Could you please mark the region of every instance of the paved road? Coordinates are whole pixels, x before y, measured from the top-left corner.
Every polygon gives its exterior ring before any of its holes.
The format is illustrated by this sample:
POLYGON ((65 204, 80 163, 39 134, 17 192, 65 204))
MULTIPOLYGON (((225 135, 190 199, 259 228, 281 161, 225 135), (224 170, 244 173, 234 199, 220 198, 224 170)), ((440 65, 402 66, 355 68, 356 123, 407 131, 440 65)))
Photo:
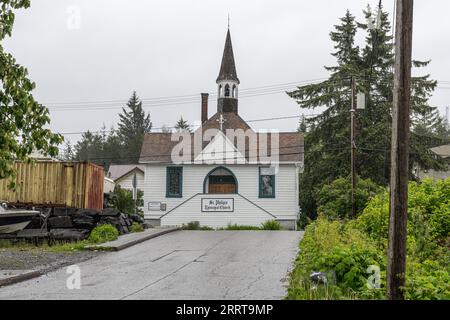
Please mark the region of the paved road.
POLYGON ((38 278, 10 286, 0 288, 0 299, 282 299, 286 293, 286 278, 288 271, 292 268, 302 232, 276 231, 177 231, 145 242, 122 251, 108 253, 79 264, 81 272, 81 289, 69 290, 66 285, 68 276, 66 267, 38 278))

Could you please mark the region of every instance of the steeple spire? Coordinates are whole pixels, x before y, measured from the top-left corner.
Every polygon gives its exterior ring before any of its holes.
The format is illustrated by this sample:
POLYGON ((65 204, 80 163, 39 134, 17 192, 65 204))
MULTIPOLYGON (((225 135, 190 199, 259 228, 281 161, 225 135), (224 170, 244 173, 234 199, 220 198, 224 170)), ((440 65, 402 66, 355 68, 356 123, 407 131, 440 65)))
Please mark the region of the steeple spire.
POLYGON ((220 71, 216 82, 227 80, 231 80, 239 82, 239 80, 237 76, 232 45, 230 31, 228 28, 226 39, 222 60, 220 71))
POLYGON ((231 40, 230 31, 228 27, 220 71, 216 82, 218 86, 218 102, 217 109, 219 113, 233 113, 237 114, 238 110, 238 87, 240 82, 237 76, 231 40))

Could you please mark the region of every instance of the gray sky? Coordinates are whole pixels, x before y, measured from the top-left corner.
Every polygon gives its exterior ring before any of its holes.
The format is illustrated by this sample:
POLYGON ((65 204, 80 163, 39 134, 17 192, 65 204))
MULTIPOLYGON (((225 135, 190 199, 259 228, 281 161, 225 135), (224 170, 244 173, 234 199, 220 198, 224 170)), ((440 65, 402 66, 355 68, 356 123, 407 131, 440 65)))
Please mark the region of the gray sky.
MULTIPOLYGON (((247 89, 264 86, 299 82, 326 77, 325 65, 332 65, 336 62, 330 55, 333 49, 328 33, 348 8, 362 22, 362 11, 368 3, 375 7, 379 1, 335 0, 230 0, 226 1, 204 0, 32 0, 32 8, 18 12, 12 38, 6 40, 5 46, 29 72, 37 87, 34 93, 39 102, 51 106, 52 129, 59 132, 97 131, 104 123, 108 127, 116 124, 121 105, 128 100, 134 89, 142 99, 190 95, 198 95, 202 92, 216 93, 215 79, 218 75, 227 27, 227 13, 231 15, 231 33, 242 97, 247 89), (80 110, 81 105, 68 105, 73 102, 114 101, 96 105, 97 110, 80 110), (71 11, 72 5, 80 9, 80 28, 72 28, 71 11), (109 109, 98 109, 101 104, 109 109)), ((432 59, 431 65, 422 72, 430 73, 435 80, 449 81, 438 86, 450 88, 450 18, 450 2, 443 0, 428 1, 418 0, 415 4, 414 31, 414 59, 432 59)), ((296 115, 300 112, 295 102, 280 90, 278 94, 243 96, 239 102, 239 113, 245 120, 296 115)), ((152 100, 145 100, 146 110, 150 112, 154 126, 173 125, 181 115, 191 123, 200 119, 200 101, 173 105, 149 106, 152 100)), ((255 128, 275 128, 284 131, 296 130, 298 119, 250 123, 255 128)), ((431 101, 445 114, 445 106, 450 106, 450 89, 440 88, 435 93, 431 101)), ((384 7, 392 14, 394 0, 383 0, 384 7)), ((216 100, 210 98, 209 111, 210 116, 216 111, 216 100)), ((79 135, 65 136, 74 142, 79 135)), ((175 102, 186 102, 187 97, 175 102)))

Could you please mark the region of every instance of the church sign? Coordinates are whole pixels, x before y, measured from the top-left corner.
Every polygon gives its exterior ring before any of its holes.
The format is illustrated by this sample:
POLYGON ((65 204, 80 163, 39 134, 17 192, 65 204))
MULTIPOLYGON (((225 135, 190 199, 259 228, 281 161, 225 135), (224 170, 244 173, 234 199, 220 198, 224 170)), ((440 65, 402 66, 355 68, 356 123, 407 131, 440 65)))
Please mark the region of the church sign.
POLYGON ((234 199, 232 198, 202 198, 201 201, 201 208, 202 212, 234 212, 234 199))

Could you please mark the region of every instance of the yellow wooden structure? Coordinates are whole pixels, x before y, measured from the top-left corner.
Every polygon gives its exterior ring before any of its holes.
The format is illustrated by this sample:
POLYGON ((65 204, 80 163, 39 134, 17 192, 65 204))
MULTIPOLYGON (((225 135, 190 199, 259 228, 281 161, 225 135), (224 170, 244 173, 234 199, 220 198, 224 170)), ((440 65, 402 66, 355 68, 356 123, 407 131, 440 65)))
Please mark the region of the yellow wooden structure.
POLYGON ((16 186, 15 190, 11 190, 8 186, 10 179, 0 179, 0 201, 6 201, 13 204, 27 204, 41 206, 58 206, 95 209, 101 210, 103 207, 103 189, 104 171, 102 167, 86 162, 65 162, 39 161, 30 163, 16 162, 14 168, 16 175, 14 179, 16 186))

